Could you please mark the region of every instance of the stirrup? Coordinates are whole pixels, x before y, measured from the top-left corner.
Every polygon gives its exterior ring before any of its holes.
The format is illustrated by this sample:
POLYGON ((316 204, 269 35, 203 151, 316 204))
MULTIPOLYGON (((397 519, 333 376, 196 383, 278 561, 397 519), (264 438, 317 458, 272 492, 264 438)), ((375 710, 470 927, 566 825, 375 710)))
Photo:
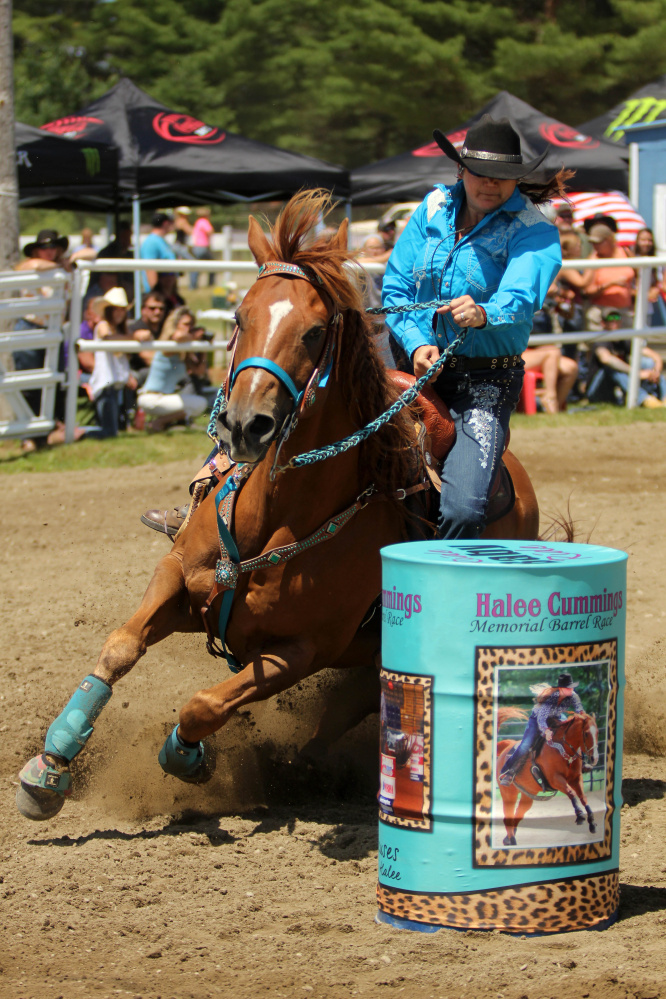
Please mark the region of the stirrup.
POLYGON ((498 781, 500 785, 505 786, 510 786, 514 781, 516 775, 515 771, 511 770, 507 770, 504 774, 500 774, 498 781))

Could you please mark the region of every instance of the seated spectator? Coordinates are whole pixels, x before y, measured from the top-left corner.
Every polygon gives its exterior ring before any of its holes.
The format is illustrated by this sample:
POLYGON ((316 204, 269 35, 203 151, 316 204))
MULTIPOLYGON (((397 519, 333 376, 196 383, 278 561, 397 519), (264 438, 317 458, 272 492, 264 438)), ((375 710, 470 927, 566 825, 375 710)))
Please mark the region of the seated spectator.
MULTIPOLYGON (((79 334, 79 339, 88 340, 93 340, 95 336, 95 329, 104 317, 104 313, 107 303, 102 296, 88 301, 80 327, 79 334)), ((95 358, 95 352, 82 350, 78 348, 78 361, 80 373, 79 378, 79 384, 83 386, 88 384, 94 368, 95 358)))
MULTIPOLYGON (((597 346, 594 351, 596 370, 591 379, 588 391, 589 402, 613 401, 619 405, 624 404, 629 385, 631 346, 631 340, 623 340, 610 342, 597 346)), ((647 346, 642 349, 641 368, 641 379, 637 400, 638 404, 647 408, 661 408, 666 406, 666 379, 662 373, 663 363, 661 357, 653 350, 647 346)), ((611 331, 623 328, 624 322, 620 310, 608 308, 603 310, 602 319, 603 329, 611 331)))
POLYGON ((213 385, 209 376, 208 361, 209 352, 205 345, 214 339, 214 334, 199 326, 193 326, 191 333, 193 340, 198 341, 203 350, 187 354, 186 361, 187 373, 197 394, 202 396, 206 399, 207 409, 211 408, 217 395, 218 388, 213 385))
POLYGON ((93 244, 93 231, 89 228, 83 228, 81 232, 81 243, 79 247, 69 255, 69 263, 72 264, 79 260, 92 260, 96 259, 97 253, 93 244))
POLYGON ((580 237, 575 231, 564 231, 560 230, 560 239, 563 261, 563 265, 557 277, 555 295, 556 307, 562 332, 575 332, 584 330, 584 296, 588 286, 592 280, 594 271, 588 270, 578 270, 566 265, 567 260, 582 259, 582 249, 580 237))
MULTIPOLYGON (((214 229, 210 219, 211 212, 209 207, 202 207, 197 210, 197 219, 192 227, 191 238, 192 255, 199 260, 212 260, 211 239, 214 229)), ((190 287, 193 291, 198 287, 199 273, 190 271, 190 287)), ((215 274, 211 271, 208 275, 208 285, 212 286, 215 282, 215 274)))
POLYGON ((177 275, 174 273, 160 272, 154 285, 152 290, 161 294, 164 298, 166 309, 165 315, 169 315, 172 310, 185 306, 185 301, 178 291, 177 282, 177 275))
POLYGON ((539 397, 544 413, 555 414, 565 410, 569 394, 576 381, 578 374, 578 363, 573 359, 563 355, 561 349, 555 345, 543 345, 525 350, 522 355, 526 370, 541 370, 543 377, 543 391, 539 397))
MULTIPOLYGON (((166 303, 163 295, 158 291, 152 291, 143 295, 140 318, 128 323, 128 331, 134 339, 140 342, 150 342, 159 338, 166 314, 166 303)), ((137 384, 139 388, 144 384, 154 356, 154 351, 148 349, 128 355, 130 366, 137 380, 137 384)))
POLYGON ((565 203, 556 208, 554 222, 560 232, 560 236, 566 232, 572 232, 574 227, 574 221, 573 210, 569 204, 565 203))
MULTIPOLYGON (((587 330, 600 331, 603 327, 601 310, 612 307, 620 312, 624 326, 631 326, 633 319, 633 307, 635 270, 629 266, 618 268, 600 268, 592 272, 592 277, 586 286, 585 293, 590 303, 586 313, 587 330)), ((602 223, 597 223, 589 228, 589 240, 595 247, 590 259, 626 259, 627 255, 623 249, 616 245, 615 235, 612 228, 602 223)))
MULTIPOLYGON (((664 276, 662 268, 653 268, 650 272, 650 287, 648 291, 648 302, 647 325, 652 326, 661 325, 666 322, 666 310, 663 299, 663 290, 664 276)), ((638 231, 632 252, 634 256, 656 256, 656 248, 652 229, 644 228, 638 231)))
MULTIPOLYGON (((127 355, 123 353, 113 353, 106 351, 96 351, 93 371, 88 384, 88 392, 94 402, 102 437, 115 437, 125 424, 126 418, 124 399, 124 388, 136 389, 136 381, 131 374, 127 355)), ((103 298, 105 303, 103 319, 95 326, 95 339, 125 340, 130 339, 126 323, 129 304, 123 288, 113 288, 103 298)))
MULTIPOLYGON (((206 399, 195 391, 187 374, 186 361, 187 351, 167 352, 156 352, 146 381, 138 396, 138 405, 149 421, 144 428, 150 432, 161 431, 174 424, 188 421, 204 412, 207 405, 206 399)), ((174 340, 184 344, 193 342, 192 332, 195 324, 194 314, 186 307, 179 307, 165 321, 160 337, 161 340, 174 340)))

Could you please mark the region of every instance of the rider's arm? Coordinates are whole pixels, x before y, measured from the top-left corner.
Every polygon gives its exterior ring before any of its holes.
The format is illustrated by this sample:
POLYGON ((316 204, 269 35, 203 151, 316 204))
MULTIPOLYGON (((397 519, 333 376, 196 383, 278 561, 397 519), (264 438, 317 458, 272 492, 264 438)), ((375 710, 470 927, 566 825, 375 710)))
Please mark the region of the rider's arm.
POLYGON ((547 723, 549 717, 553 710, 553 706, 546 702, 534 706, 534 715, 541 735, 546 737, 550 730, 547 723))
MULTIPOLYGON (((385 307, 412 305, 417 301, 418 290, 417 281, 431 280, 424 273, 417 276, 419 262, 423 264, 428 239, 425 229, 427 218, 427 207, 424 201, 415 212, 398 240, 388 261, 382 285, 382 300, 385 307)), ((433 313, 429 309, 398 314, 391 314, 386 317, 386 322, 396 339, 410 358, 418 347, 435 344, 432 322, 433 313)))
POLYGON ((528 226, 522 225, 510 238, 507 265, 497 290, 483 306, 487 316, 487 328, 509 328, 518 323, 532 323, 533 315, 542 305, 550 286, 559 272, 562 262, 560 244, 557 229, 544 221, 528 226))

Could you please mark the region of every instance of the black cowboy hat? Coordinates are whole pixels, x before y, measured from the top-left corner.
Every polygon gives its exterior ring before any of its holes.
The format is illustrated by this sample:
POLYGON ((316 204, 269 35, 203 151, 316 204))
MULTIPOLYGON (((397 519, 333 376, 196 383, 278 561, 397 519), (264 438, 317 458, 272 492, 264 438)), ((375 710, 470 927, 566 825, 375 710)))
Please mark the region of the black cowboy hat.
POLYGON ((561 687, 572 688, 578 685, 578 683, 573 681, 572 675, 568 672, 563 672, 559 675, 556 686, 561 687))
POLYGON ((471 170, 474 174, 497 179, 509 179, 518 180, 533 172, 543 162, 548 152, 547 148, 540 156, 529 162, 524 162, 521 151, 520 138, 507 118, 496 120, 486 114, 468 130, 460 153, 439 129, 433 130, 433 137, 445 154, 459 164, 471 170))
POLYGON ((588 218, 583 221, 583 226, 586 233, 589 234, 592 227, 596 225, 604 225, 611 229, 614 234, 617 234, 618 230, 617 221, 611 216, 600 213, 596 213, 596 214, 588 218))
POLYGON ((61 247, 65 252, 70 244, 67 236, 59 237, 57 230, 49 229, 44 229, 39 231, 38 235, 36 240, 26 245, 23 252, 27 257, 31 256, 35 249, 55 247, 61 247))

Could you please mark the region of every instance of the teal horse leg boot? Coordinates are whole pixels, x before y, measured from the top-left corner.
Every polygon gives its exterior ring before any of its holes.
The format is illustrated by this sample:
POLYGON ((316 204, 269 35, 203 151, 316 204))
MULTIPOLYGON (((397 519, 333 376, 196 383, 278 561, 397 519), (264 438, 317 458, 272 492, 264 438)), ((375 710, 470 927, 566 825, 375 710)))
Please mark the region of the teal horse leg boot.
POLYGON ((16 796, 17 808, 26 818, 41 821, 51 818, 60 811, 66 798, 71 792, 71 777, 69 773, 69 763, 85 745, 93 731, 93 724, 112 695, 111 687, 95 676, 89 675, 81 683, 63 711, 50 726, 46 736, 44 753, 30 760, 20 772, 20 784, 16 796))
POLYGON ((178 726, 176 726, 166 740, 158 755, 158 760, 163 770, 168 774, 188 783, 201 784, 205 783, 212 777, 214 770, 214 763, 205 752, 203 742, 189 743, 182 739, 178 732, 178 726))

